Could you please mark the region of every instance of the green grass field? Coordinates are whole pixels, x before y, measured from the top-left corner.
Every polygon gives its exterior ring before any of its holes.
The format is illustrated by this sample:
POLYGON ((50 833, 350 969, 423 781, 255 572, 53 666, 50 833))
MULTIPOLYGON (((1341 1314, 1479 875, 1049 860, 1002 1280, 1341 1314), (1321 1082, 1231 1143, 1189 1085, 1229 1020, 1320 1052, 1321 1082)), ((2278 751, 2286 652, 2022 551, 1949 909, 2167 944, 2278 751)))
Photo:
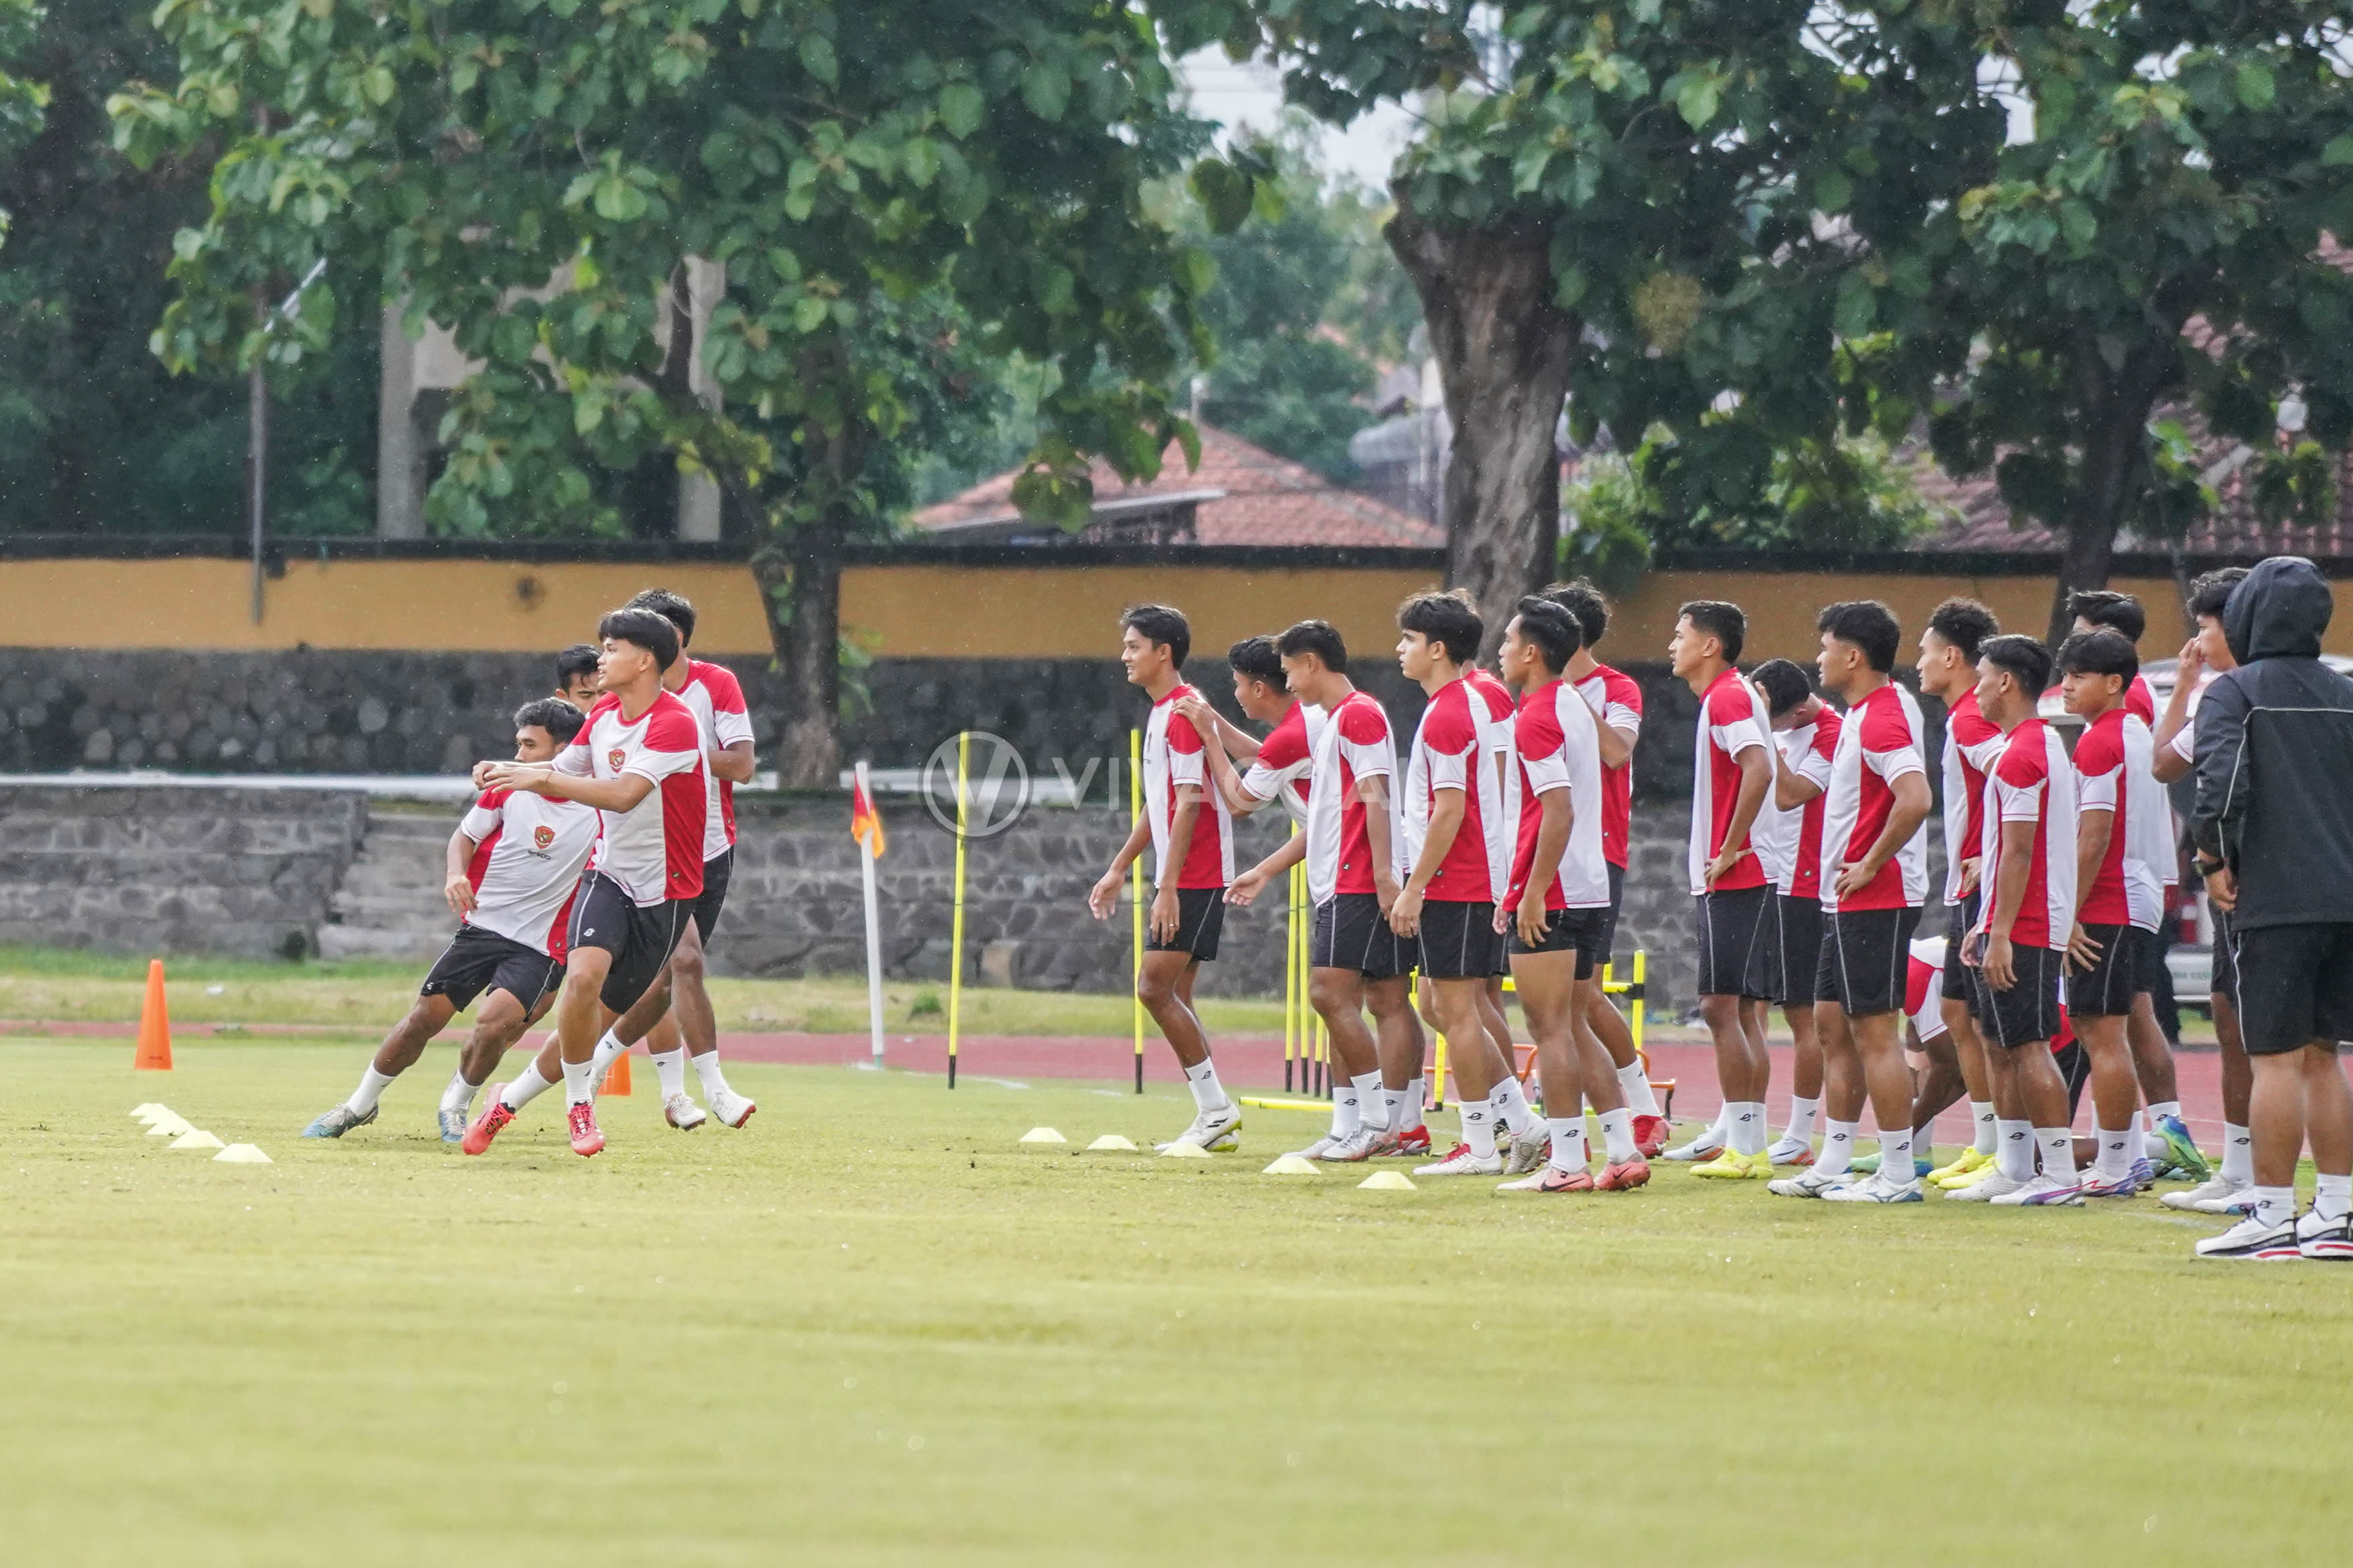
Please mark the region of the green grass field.
POLYGON ((301 1142, 298 1129, 347 1089, 364 1053, 350 1044, 184 1042, 172 1074, 132 1074, 127 1042, 0 1041, 0 1462, 12 1563, 830 1563, 1686 1562, 2316 1562, 2339 1559, 2350 1270, 2190 1263, 2196 1225, 2144 1201, 2086 1211, 1837 1208, 1698 1182, 1676 1169, 1627 1197, 1507 1200, 1482 1184, 1367 1194, 1348 1176, 1262 1178, 1259 1167, 1312 1130, 1300 1114, 1254 1113, 1241 1156, 1188 1163, 1021 1148, 1028 1127, 1166 1137, 1190 1115, 1181 1096, 1039 1081, 1027 1089, 828 1068, 738 1068, 764 1108, 744 1132, 668 1131, 649 1093, 605 1104, 610 1150, 578 1161, 544 1100, 483 1160, 464 1160, 430 1132, 445 1049, 390 1092, 382 1120, 339 1143, 301 1142), (167 1150, 126 1114, 152 1099, 277 1161, 244 1167, 167 1150))

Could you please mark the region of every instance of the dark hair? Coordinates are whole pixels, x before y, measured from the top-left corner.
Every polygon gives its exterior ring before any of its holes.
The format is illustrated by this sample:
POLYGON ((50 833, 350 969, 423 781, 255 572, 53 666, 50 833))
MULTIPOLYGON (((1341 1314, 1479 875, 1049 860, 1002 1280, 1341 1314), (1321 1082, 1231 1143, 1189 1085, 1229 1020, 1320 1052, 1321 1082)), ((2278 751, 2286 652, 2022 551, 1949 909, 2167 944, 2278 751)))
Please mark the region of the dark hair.
POLYGON ((2052 663, 2050 652, 2042 642, 2022 634, 2003 634, 1986 639, 1979 647, 1979 661, 1991 663, 2012 675, 2030 697, 2037 697, 2050 686, 2052 663))
POLYGON ((1776 719, 1798 707, 1813 694, 1812 683, 1802 668, 1791 661, 1777 658, 1758 664, 1749 676, 1767 700, 1769 717, 1776 719))
POLYGON ((2068 603, 2068 614, 2089 623, 2094 627, 2114 628, 2130 642, 2137 643, 2147 628, 2146 612, 2137 598, 2126 593, 2103 590, 2085 590, 2071 594, 2068 603))
POLYGON ((696 625, 696 613, 691 602, 682 595, 665 588, 655 587, 642 591, 629 601, 627 607, 649 610, 663 616, 677 628, 681 647, 691 642, 696 625))
POLYGON ((1581 578, 1569 582, 1551 584, 1541 591, 1541 596, 1567 610, 1580 626, 1583 646, 1589 648, 1597 645, 1606 634, 1609 620, 1609 611, 1605 595, 1588 579, 1581 578))
POLYGON ((1520 599, 1515 611, 1523 639, 1535 647, 1550 670, 1556 675, 1562 672, 1582 645, 1582 629, 1571 612, 1549 598, 1530 596, 1520 599))
POLYGON ((1133 629, 1150 643, 1165 647, 1169 650, 1172 666, 1180 671, 1190 649, 1189 625, 1183 614, 1173 607, 1155 603, 1132 606, 1123 612, 1119 623, 1123 629, 1133 629))
POLYGON ((560 652, 555 658, 556 682, 558 689, 567 688, 575 679, 583 676, 593 678, 598 673, 599 651, 594 645, 584 643, 570 646, 560 652))
POLYGON ((2233 588, 2249 574, 2250 568, 2234 566, 2222 568, 2202 574, 2191 583, 2187 606, 2192 618, 2206 617, 2220 619, 2233 588))
POLYGON ((568 702, 559 698, 548 697, 526 702, 514 712, 513 722, 517 729, 531 726, 542 727, 561 745, 570 742, 586 722, 586 715, 568 702))
POLYGON ((1873 599, 1833 604, 1819 612, 1816 630, 1862 649, 1873 671, 1883 674, 1893 671, 1902 636, 1897 619, 1885 605, 1873 599))
POLYGON ((680 641, 677 629, 668 618, 649 609, 624 607, 608 612, 598 623, 597 633, 600 641, 607 638, 629 642, 653 654, 660 669, 667 670, 679 658, 680 641))
POLYGON ((1288 658, 1314 654, 1327 671, 1345 676, 1347 666, 1347 655, 1341 634, 1327 620, 1309 619, 1295 624, 1276 637, 1275 645, 1279 658, 1288 658))
POLYGON ((1677 620, 1689 619, 1696 631, 1718 637, 1723 658, 1729 664, 1736 664, 1744 647, 1746 625, 1745 613, 1736 605, 1722 601, 1696 600, 1684 603, 1678 608, 1677 620))
POLYGON ((2072 674, 2118 675, 2127 688, 2138 673, 2139 662, 2136 648, 2118 632, 2104 627, 2094 631, 2071 635, 2059 647, 2055 662, 2060 670, 2072 674))
POLYGON ((1249 637, 1231 645, 1227 655, 1229 663, 1238 673, 1263 683, 1277 691, 1287 691, 1287 678, 1273 636, 1261 635, 1249 637))
POLYGON ((1484 630, 1483 618, 1463 590, 1418 592, 1405 600, 1397 614, 1399 629, 1419 633, 1443 649, 1447 657, 1458 665, 1468 665, 1476 658, 1484 630))
POLYGON ((1945 599, 1929 614, 1927 628, 1958 651, 1964 660, 1975 664, 1984 640, 2000 634, 1999 621, 1988 606, 1973 599, 1957 596, 1945 599))

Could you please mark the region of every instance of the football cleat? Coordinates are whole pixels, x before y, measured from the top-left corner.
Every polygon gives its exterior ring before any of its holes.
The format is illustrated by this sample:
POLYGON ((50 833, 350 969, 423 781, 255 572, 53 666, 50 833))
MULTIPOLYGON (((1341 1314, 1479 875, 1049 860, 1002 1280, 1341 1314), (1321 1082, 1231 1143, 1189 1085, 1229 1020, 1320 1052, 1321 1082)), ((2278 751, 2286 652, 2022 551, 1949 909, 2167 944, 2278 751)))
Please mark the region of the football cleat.
POLYGON ((571 1146, 575 1153, 586 1158, 597 1154, 605 1146, 605 1138, 596 1121, 593 1103, 583 1102, 567 1107, 567 1120, 571 1146))
POLYGON ((1238 1132, 1242 1122, 1239 1107, 1230 1102, 1213 1110, 1198 1110, 1191 1124, 1174 1140, 1155 1146, 1157 1152, 1164 1152, 1177 1143, 1191 1143, 1208 1152, 1231 1152, 1239 1148, 1238 1132))
POLYGON ((1773 1165, 1801 1168, 1812 1165, 1818 1157, 1810 1141, 1786 1136, 1770 1146, 1766 1152, 1769 1163, 1773 1165))
POLYGON ((1632 1131, 1638 1152, 1646 1160, 1661 1158, 1672 1131, 1671 1122, 1663 1116, 1638 1116, 1632 1120, 1632 1131))
POLYGON ((1550 1148, 1550 1131, 1545 1121, 1532 1119, 1530 1128, 1523 1132, 1510 1134, 1505 1167, 1506 1174, 1517 1174, 1535 1171, 1547 1160, 1550 1148))
POLYGON ((1368 1159, 1383 1134, 1383 1130, 1360 1127, 1344 1137, 1325 1140, 1324 1152, 1314 1157, 1320 1160, 1332 1163, 1359 1163, 1368 1159))
POLYGON ((1961 1183, 1947 1186, 1943 1193, 1947 1199, 1968 1202, 1991 1202, 2018 1191, 2026 1184, 2001 1173, 1993 1165, 1988 1165, 1961 1183))
POLYGON ((1314 1161, 1324 1159, 1329 1152, 1342 1141, 1335 1135, 1326 1133, 1313 1143, 1286 1156, 1314 1161))
POLYGON ((469 1121, 467 1110, 461 1108, 443 1108, 438 1112, 438 1123, 442 1141, 446 1143, 459 1143, 463 1142, 469 1121))
MULTIPOLYGON (((758 1108, 755 1101, 729 1089, 722 1089, 708 1094, 711 1112, 722 1125, 733 1129, 741 1129, 758 1108)), ((1239 1125, 1239 1116, 1237 1112, 1235 1124, 1239 1125)))
POLYGON ((691 1131, 701 1126, 709 1117, 686 1093, 681 1092, 666 1097, 663 1105, 664 1117, 670 1125, 680 1131, 691 1131))
POLYGON ((2203 1179, 2211 1173, 2211 1168, 2202 1152, 2199 1150, 2181 1119, 2172 1114, 2153 1119, 2152 1131, 2161 1138, 2173 1167, 2189 1173, 2185 1179, 2203 1179))
POLYGON ((461 1141, 462 1152, 469 1155, 480 1155, 486 1152, 496 1134, 515 1119, 515 1113, 502 1103, 502 1095, 505 1084, 500 1083, 490 1086, 490 1103, 468 1128, 461 1141))
POLYGON ((1551 1194, 1592 1192, 1597 1189, 1597 1183, 1587 1170, 1567 1171, 1547 1164, 1543 1170, 1519 1180, 1504 1184, 1496 1189, 1500 1192, 1521 1192, 1551 1194))
POLYGON ((379 1109, 373 1107, 364 1113, 352 1112, 347 1103, 338 1105, 313 1120, 304 1130, 301 1136, 306 1139, 337 1139, 354 1128, 366 1125, 376 1119, 379 1109))
POLYGON ((2106 1198, 2132 1198, 2137 1196, 2142 1188, 2129 1170, 2124 1176, 2112 1178, 2105 1177, 2094 1172, 2082 1177, 2078 1191, 2084 1199, 2106 1198))
POLYGON ((1426 1157, 1431 1151, 1431 1140, 1427 1125, 1417 1125, 1398 1133, 1398 1145, 1393 1152, 1398 1157, 1426 1157))
POLYGON ((2218 1215, 2232 1213, 2248 1214, 2253 1212, 2256 1197, 2252 1187, 2237 1185, 2218 1173, 2197 1187, 2166 1194, 2158 1200, 2163 1205, 2172 1209, 2218 1215))
POLYGON ((2009 1206, 2082 1206, 2080 1177, 2063 1181, 2046 1174, 2039 1173, 2031 1179, 2020 1184, 2011 1191, 1992 1195, 1989 1200, 1992 1204, 2009 1206))
POLYGON ((2270 1226, 2251 1215, 2220 1235, 2200 1239, 2195 1245, 2195 1255, 2201 1258, 2270 1261, 2300 1259, 2304 1255, 2299 1245, 2298 1225, 2293 1220, 2270 1226))
POLYGON ((1714 1136, 1712 1130, 1704 1128, 1698 1135, 1684 1144, 1666 1150, 1657 1157, 1670 1162, 1697 1163, 1713 1160, 1727 1152, 1727 1145, 1714 1136))
POLYGON ((1651 1177, 1651 1169, 1645 1159, 1639 1155, 1628 1161, 1607 1163, 1593 1184, 1598 1191, 1628 1191, 1647 1184, 1651 1177))
POLYGON ((1820 1198, 1832 1191, 1861 1180, 1846 1171, 1830 1172, 1816 1164, 1794 1177, 1778 1179, 1768 1182, 1767 1191, 1773 1195, 1799 1198, 1820 1198))
POLYGON ((1923 1202, 1920 1181, 1897 1182, 1875 1173, 1861 1180, 1829 1189, 1820 1194, 1825 1201, 1860 1203, 1896 1204, 1923 1202))
POLYGON ((1934 1168, 1926 1173, 1926 1179, 1941 1187, 1947 1185, 1951 1178, 1966 1175, 1991 1163, 1992 1155, 1978 1152, 1973 1146, 1964 1150, 1957 1158, 1943 1166, 1934 1168))
POLYGON ((1738 1154, 1728 1150, 1715 1159, 1694 1166, 1692 1173, 1697 1177, 1712 1179, 1770 1179, 1771 1164, 1763 1151, 1752 1155, 1738 1154))
POLYGON ((2324 1260, 2353 1260, 2353 1215, 2327 1222, 2318 1219, 2315 1212, 2308 1211, 2296 1222, 2295 1232, 2299 1251, 2304 1258, 2324 1260))
POLYGON ((1498 1152, 1481 1157, 1473 1153, 1467 1143, 1457 1143, 1448 1155, 1437 1162, 1415 1168, 1411 1174, 1418 1176, 1495 1175, 1504 1174, 1504 1160, 1498 1152))

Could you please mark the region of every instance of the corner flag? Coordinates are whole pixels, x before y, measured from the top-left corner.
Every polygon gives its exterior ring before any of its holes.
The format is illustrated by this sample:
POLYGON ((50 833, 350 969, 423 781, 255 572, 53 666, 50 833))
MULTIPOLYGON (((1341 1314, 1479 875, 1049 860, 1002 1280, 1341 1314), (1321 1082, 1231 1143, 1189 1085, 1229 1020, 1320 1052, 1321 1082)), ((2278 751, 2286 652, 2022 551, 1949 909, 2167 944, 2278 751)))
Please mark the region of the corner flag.
POLYGON ((886 852, 886 838, 882 820, 875 807, 868 789, 865 770, 862 764, 854 773, 851 830, 854 838, 866 847, 871 858, 878 859, 886 852))

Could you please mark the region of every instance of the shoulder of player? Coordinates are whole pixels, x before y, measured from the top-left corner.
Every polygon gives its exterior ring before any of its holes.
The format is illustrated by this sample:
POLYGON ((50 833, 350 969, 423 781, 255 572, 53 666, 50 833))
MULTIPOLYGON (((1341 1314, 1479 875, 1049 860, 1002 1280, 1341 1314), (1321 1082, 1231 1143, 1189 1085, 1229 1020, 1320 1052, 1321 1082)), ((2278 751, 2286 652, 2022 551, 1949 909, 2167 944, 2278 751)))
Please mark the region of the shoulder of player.
POLYGON ((473 808, 488 812, 496 812, 502 808, 513 792, 501 787, 483 790, 478 795, 473 805, 473 808))
POLYGON ((710 697, 715 709, 724 711, 741 711, 746 707, 739 678, 728 667, 709 661, 690 659, 690 684, 701 686, 710 697))
POLYGON ((1727 723, 1752 717, 1755 710, 1746 680, 1734 672, 1729 673, 1711 686, 1705 695, 1704 711, 1711 724, 1727 723))
POLYGON ((692 709, 675 694, 664 690, 649 709, 645 717, 644 742, 650 748, 659 750, 702 750, 702 731, 692 709))
POLYGON ((1335 710, 1328 721, 1340 738, 1356 745, 1387 742, 1390 736, 1390 728, 1386 710, 1367 694, 1360 691, 1353 693, 1335 710))

